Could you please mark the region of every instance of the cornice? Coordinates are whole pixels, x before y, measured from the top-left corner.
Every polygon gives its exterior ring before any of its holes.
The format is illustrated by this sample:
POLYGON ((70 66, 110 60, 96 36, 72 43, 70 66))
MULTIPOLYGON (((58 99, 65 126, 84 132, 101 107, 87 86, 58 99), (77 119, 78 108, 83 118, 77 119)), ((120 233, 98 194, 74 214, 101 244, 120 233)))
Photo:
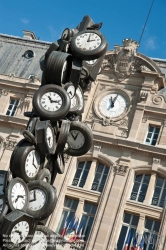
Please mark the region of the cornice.
POLYGON ((155 206, 149 205, 145 205, 144 203, 128 200, 127 201, 125 206, 125 210, 128 211, 129 211, 140 214, 140 213, 144 213, 147 216, 152 216, 152 215, 158 219, 161 218, 163 210, 162 208, 155 206))
POLYGON ((86 200, 87 199, 89 201, 96 202, 94 203, 98 202, 101 195, 101 193, 96 191, 90 190, 85 190, 85 189, 73 186, 67 186, 66 196, 67 195, 69 195, 79 199, 82 198, 86 200))
POLYGON ((94 131, 93 130, 94 141, 94 145, 97 145, 102 147, 113 148, 124 151, 129 151, 133 153, 140 154, 149 155, 150 157, 162 159, 166 159, 166 149, 160 147, 154 146, 155 147, 148 145, 137 142, 132 141, 120 138, 114 138, 108 135, 109 134, 105 135, 105 134, 102 135, 94 131))
POLYGON ((19 118, 15 116, 14 117, 8 116, 1 114, 0 115, 0 126, 7 127, 17 128, 20 129, 24 129, 26 128, 28 119, 24 117, 23 118, 19 118))

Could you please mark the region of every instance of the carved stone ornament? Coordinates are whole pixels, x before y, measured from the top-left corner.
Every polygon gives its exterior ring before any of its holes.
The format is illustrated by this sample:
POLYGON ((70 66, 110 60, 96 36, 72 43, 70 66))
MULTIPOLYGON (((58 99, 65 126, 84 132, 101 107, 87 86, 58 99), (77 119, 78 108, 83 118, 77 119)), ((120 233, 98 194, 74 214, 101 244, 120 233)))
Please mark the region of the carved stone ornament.
POLYGON ((142 120, 143 123, 146 123, 147 122, 149 117, 143 117, 142 120))
POLYGON ((153 158, 153 164, 160 164, 160 161, 162 160, 155 158, 153 158))
POLYGON ((122 119, 120 122, 120 126, 127 127, 128 125, 128 120, 126 119, 122 119))
POLYGON ((148 92, 149 91, 142 90, 140 93, 140 100, 142 101, 146 101, 147 100, 148 92))
POLYGON ((104 118, 103 119, 103 125, 105 126, 109 126, 114 122, 110 119, 112 118, 106 117, 104 118))
POLYGON ((125 176, 127 172, 127 169, 130 168, 126 165, 120 164, 116 165, 112 168, 114 168, 114 172, 115 174, 125 176))
POLYGON ((10 140, 7 138, 5 144, 5 148, 9 150, 14 150, 15 147, 17 143, 16 141, 10 140))
POLYGON ((8 75, 8 78, 11 80, 13 80, 15 76, 14 73, 12 73, 8 75))
POLYGON ((155 105, 157 105, 161 104, 163 100, 163 96, 159 95, 154 95, 156 96, 153 96, 152 100, 155 105))
POLYGON ((1 95, 7 96, 9 94, 10 90, 6 89, 2 89, 1 91, 1 95))

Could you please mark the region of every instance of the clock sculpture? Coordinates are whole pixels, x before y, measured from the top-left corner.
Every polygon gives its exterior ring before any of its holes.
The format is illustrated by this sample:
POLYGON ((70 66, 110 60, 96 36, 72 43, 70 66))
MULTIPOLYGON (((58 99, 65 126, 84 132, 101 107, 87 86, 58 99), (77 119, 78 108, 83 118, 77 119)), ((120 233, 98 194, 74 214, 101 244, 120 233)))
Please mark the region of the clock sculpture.
MULTIPOLYGON (((12 154, 10 161, 10 171, 13 177, 9 178, 9 171, 0 170, 0 245, 4 249, 38 249, 52 250, 56 249, 55 241, 49 242, 49 237, 56 236, 53 232, 45 226, 46 220, 52 213, 56 205, 57 199, 56 189, 53 185, 57 174, 63 174, 65 171, 64 153, 70 156, 80 156, 87 153, 92 146, 93 138, 91 129, 84 123, 82 123, 82 114, 84 111, 84 92, 87 88, 96 78, 100 68, 107 49, 107 43, 105 38, 99 30, 101 26, 93 23, 89 16, 85 16, 80 25, 75 29, 66 28, 62 33, 61 39, 51 44, 45 55, 40 60, 40 67, 43 72, 41 81, 41 85, 34 95, 32 100, 33 110, 24 114, 29 120, 26 129, 23 133, 24 139, 18 142, 12 154)), ((101 112, 107 112, 110 117, 119 110, 118 102, 123 102, 123 106, 126 107, 122 97, 111 94, 101 101, 100 106, 101 112), (107 101, 108 105, 104 106, 107 101)))

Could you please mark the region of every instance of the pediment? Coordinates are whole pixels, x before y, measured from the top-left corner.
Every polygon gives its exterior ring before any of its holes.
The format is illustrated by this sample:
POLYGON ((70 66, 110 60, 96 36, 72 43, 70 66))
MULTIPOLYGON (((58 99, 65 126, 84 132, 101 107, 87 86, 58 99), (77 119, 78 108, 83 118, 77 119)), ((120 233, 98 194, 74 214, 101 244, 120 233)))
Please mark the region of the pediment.
POLYGON ((126 79, 128 76, 134 73, 148 72, 152 72, 157 73, 162 76, 162 74, 160 69, 153 60, 146 56, 138 52, 137 51, 137 47, 138 49, 139 45, 135 40, 129 39, 124 39, 123 42, 123 46, 114 46, 114 50, 108 51, 103 61, 103 65, 102 66, 103 70, 110 70, 115 73, 119 81, 126 79))

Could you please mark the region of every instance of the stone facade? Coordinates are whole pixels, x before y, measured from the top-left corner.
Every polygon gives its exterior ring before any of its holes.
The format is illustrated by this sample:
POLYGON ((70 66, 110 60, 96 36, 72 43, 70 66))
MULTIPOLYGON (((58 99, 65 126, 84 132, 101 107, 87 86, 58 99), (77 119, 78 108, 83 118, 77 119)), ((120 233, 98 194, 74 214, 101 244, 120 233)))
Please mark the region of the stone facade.
MULTIPOLYGON (((65 173, 56 177, 54 185, 57 189, 58 201, 54 212, 50 217, 47 224, 52 230, 57 232, 64 204, 65 197, 78 200, 78 205, 76 211, 76 215, 79 219, 82 216, 85 202, 96 204, 97 208, 92 227, 86 245, 86 250, 111 250, 116 249, 121 250, 117 246, 122 224, 124 212, 139 216, 137 231, 143 233, 145 226, 145 219, 149 218, 153 220, 161 221, 159 233, 162 237, 162 244, 157 245, 156 250, 162 250, 166 248, 166 237, 165 208, 157 206, 151 205, 157 177, 161 177, 166 180, 166 102, 165 96, 159 92, 166 87, 165 76, 166 61, 157 59, 151 59, 137 52, 138 43, 130 39, 125 39, 122 46, 115 46, 114 50, 108 51, 103 63, 101 72, 89 91, 85 93, 85 100, 86 104, 83 119, 91 128, 93 132, 94 140, 93 146, 87 154, 78 158, 65 156, 66 166, 65 173), (111 118, 103 115, 100 109, 100 101, 104 96, 114 92, 125 97, 126 103, 126 109, 121 115, 111 118), (143 202, 130 199, 134 181, 136 175, 143 175, 146 174, 151 176, 143 202), (110 168, 102 192, 91 190, 92 185, 98 162, 110 168), (92 162, 84 186, 80 187, 72 184, 77 168, 78 163, 88 161, 92 162), (145 143, 149 126, 160 128, 157 140, 154 146, 145 143)), ((14 64, 17 59, 21 61, 23 57, 16 55, 16 60, 13 55, 9 58, 11 71, 7 71, 7 58, 5 62, 6 67, 2 66, 3 62, 1 55, 0 67, 0 169, 8 169, 12 151, 17 142, 22 138, 22 132, 26 127, 27 119, 23 115, 24 111, 30 111, 32 107, 31 101, 35 90, 40 86, 40 70, 32 73, 28 65, 24 63, 24 72, 28 72, 29 75, 36 75, 35 79, 28 78, 28 74, 20 75, 21 69, 16 73, 14 64), (19 100, 18 106, 14 116, 7 116, 6 114, 9 104, 11 98, 19 100)), ((50 44, 31 39, 10 37, 1 35, 0 38, 1 50, 0 55, 5 51, 5 47, 16 46, 23 48, 26 46, 26 50, 35 50, 36 57, 25 60, 31 60, 31 66, 37 63, 36 58, 40 59, 47 49, 50 44)), ((68 249, 69 245, 63 247, 58 245, 57 249, 68 249)))

